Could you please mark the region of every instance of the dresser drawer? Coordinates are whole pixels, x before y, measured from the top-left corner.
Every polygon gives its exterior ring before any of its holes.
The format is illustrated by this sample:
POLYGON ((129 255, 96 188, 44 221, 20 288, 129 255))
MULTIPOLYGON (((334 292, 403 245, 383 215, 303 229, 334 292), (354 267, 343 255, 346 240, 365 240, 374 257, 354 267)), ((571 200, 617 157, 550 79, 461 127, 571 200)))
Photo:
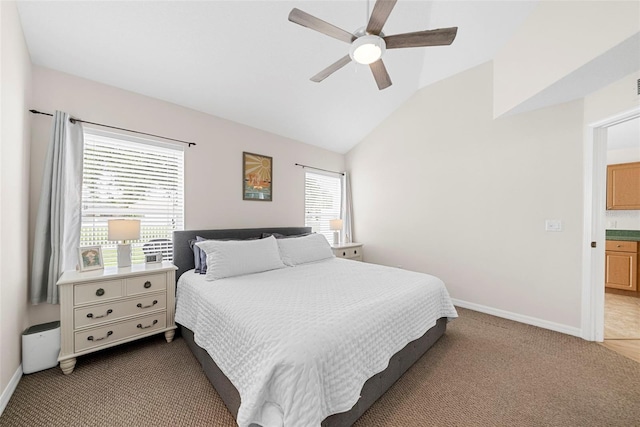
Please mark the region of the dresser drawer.
POLYGON ((93 302, 99 302, 123 296, 122 281, 120 280, 114 280, 110 281, 102 281, 83 284, 78 284, 74 285, 74 304, 76 305, 93 302))
POLYGON ((116 301, 80 308, 74 309, 74 328, 79 328, 89 326, 119 319, 125 317, 162 309, 166 309, 166 294, 163 293, 159 294, 146 296, 124 301, 116 301))
POLYGON ((362 260, 362 256, 361 254, 362 250, 361 247, 357 247, 353 248, 338 248, 334 249, 334 253, 337 257, 351 259, 355 259, 362 260))
POLYGON ((638 252, 638 242, 634 241, 625 241, 607 240, 605 247, 606 251, 630 252, 638 252))
POLYGON ((101 327, 94 328, 84 331, 76 332, 74 338, 74 348, 75 352, 80 352, 95 347, 106 345, 112 342, 123 340, 137 335, 146 334, 153 331, 166 328, 166 312, 160 312, 155 314, 136 318, 126 321, 112 324, 108 324, 101 327))
POLYGON ((134 295, 165 290, 167 285, 166 280, 166 275, 162 274, 152 275, 138 276, 126 279, 125 289, 126 287, 126 296, 134 295))

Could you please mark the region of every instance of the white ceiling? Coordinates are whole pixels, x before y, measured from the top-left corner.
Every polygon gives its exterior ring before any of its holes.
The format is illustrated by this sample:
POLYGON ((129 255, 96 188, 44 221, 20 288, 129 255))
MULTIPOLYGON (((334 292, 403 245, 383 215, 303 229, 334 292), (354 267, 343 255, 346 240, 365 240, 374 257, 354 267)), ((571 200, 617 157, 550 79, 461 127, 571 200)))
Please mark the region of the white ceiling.
POLYGON ((321 83, 312 83, 309 78, 347 53, 349 45, 287 21, 289 12, 294 6, 348 31, 354 31, 366 23, 366 1, 263 1, 19 1, 18 8, 32 61, 36 64, 191 108, 344 154, 360 141, 418 89, 491 59, 535 7, 536 1, 423 1, 399 0, 384 28, 386 35, 429 29, 459 26, 457 37, 452 46, 388 50, 383 58, 394 85, 379 92, 368 67, 349 64, 321 83))

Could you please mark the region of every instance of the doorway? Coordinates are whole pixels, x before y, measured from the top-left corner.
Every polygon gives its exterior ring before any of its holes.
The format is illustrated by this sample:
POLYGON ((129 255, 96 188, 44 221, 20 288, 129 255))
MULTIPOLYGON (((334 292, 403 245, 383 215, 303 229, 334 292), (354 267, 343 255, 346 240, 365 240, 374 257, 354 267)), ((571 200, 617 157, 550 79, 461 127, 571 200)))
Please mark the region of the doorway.
MULTIPOLYGON (((609 283, 605 284, 604 307, 604 346, 640 362, 640 296, 637 292, 638 240, 640 236, 640 209, 631 210, 607 210, 605 214, 606 238, 606 259, 608 264, 606 279, 609 283), (629 289, 630 280, 635 281, 634 290, 629 289)), ((607 129, 607 165, 619 165, 640 162, 640 116, 614 125, 607 129)), ((622 184, 629 182, 623 179, 622 184)))
POLYGON ((609 219, 609 227, 607 227, 606 202, 606 175, 608 139, 611 130, 614 136, 614 127, 640 118, 640 107, 591 125, 587 129, 585 156, 585 198, 583 268, 582 335, 584 339, 600 342, 604 340, 605 314, 605 294, 604 290, 605 264, 605 245, 606 235, 605 230, 612 227, 612 221, 616 219, 609 219))

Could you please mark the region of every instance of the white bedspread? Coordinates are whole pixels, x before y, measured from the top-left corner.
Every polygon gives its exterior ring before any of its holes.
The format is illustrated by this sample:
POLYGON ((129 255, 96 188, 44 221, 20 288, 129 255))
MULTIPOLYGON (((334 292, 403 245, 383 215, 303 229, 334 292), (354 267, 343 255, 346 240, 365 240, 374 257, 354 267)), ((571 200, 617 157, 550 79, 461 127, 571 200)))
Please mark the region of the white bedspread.
POLYGON ((196 343, 205 349, 238 390, 242 400, 236 422, 242 427, 255 423, 264 426, 274 425, 267 413, 275 411, 280 414, 284 426, 320 426, 322 420, 332 414, 349 410, 359 399, 361 388, 367 379, 386 368, 391 357, 411 341, 420 337, 441 317, 456 318, 457 314, 442 280, 429 275, 376 265, 335 258, 294 267, 214 281, 206 281, 203 276, 190 271, 183 274, 178 282, 176 321, 194 331, 196 343))

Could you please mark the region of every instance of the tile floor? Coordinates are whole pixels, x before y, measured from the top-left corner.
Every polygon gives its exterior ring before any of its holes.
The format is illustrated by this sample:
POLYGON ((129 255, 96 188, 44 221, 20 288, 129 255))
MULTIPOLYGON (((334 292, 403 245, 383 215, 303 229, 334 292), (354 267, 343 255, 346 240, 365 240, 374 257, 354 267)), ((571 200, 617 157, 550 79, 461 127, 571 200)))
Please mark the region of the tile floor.
POLYGON ((614 294, 605 293, 605 323, 604 336, 605 340, 602 345, 629 358, 640 362, 640 298, 626 296, 614 294))
POLYGON ((605 322, 604 339, 640 339, 640 298, 615 294, 605 293, 605 322))

